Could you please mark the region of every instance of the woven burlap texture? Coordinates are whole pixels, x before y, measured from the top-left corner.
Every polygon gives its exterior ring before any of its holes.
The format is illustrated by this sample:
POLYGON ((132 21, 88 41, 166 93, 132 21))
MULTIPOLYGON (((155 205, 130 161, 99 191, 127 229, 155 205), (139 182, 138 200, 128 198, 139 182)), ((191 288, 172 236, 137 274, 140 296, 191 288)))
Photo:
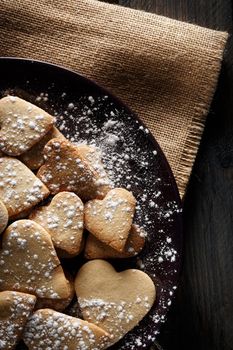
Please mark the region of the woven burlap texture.
POLYGON ((0 8, 0 55, 24 57, 42 60, 62 65, 83 74, 109 89, 133 109, 150 129, 166 155, 177 181, 181 195, 184 194, 204 127, 205 120, 216 85, 227 35, 223 32, 215 31, 152 14, 108 4, 94 0, 2 0, 0 8))

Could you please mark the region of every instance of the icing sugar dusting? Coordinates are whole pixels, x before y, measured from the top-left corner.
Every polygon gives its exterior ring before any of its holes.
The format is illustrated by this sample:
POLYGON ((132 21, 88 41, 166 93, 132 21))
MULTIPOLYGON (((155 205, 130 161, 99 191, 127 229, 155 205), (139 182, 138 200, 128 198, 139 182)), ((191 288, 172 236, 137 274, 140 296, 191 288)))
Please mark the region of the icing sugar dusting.
MULTIPOLYGON (((144 326, 148 321, 156 325, 165 322, 165 316, 170 304, 173 293, 176 287, 177 271, 175 267, 179 258, 179 247, 176 246, 174 236, 174 228, 181 212, 180 203, 174 202, 174 193, 171 185, 171 181, 162 170, 166 167, 161 159, 160 151, 151 146, 151 141, 144 138, 150 132, 137 121, 135 126, 135 118, 122 108, 118 106, 107 96, 88 96, 80 99, 77 103, 67 100, 66 110, 60 110, 57 114, 58 127, 74 144, 88 144, 98 148, 101 153, 105 169, 115 187, 123 187, 133 192, 137 200, 135 222, 147 232, 154 232, 153 236, 148 234, 146 246, 138 258, 132 259, 131 266, 139 268, 148 273, 154 279, 159 291, 159 301, 155 311, 150 313, 143 322, 144 326), (150 241, 156 239, 157 243, 153 252, 149 249, 150 241), (166 280, 166 289, 163 285, 163 279, 166 280)), ((149 339, 153 344, 156 334, 143 334, 139 331, 135 341, 135 333, 130 333, 124 338, 124 342, 119 342, 118 349, 131 349, 144 348, 149 339)))
POLYGON ((132 258, 124 265, 119 264, 120 268, 140 268, 151 276, 157 286, 158 292, 158 300, 155 306, 136 329, 125 336, 123 340, 114 348, 120 350, 137 349, 146 348, 148 342, 154 343, 160 324, 166 321, 166 314, 171 302, 176 287, 177 277, 177 264, 179 260, 180 244, 175 238, 176 230, 180 227, 178 223, 181 211, 180 204, 174 200, 174 190, 172 180, 168 175, 164 162, 159 149, 156 145, 152 146, 152 142, 148 137, 149 133, 148 129, 140 124, 130 113, 104 94, 99 96, 91 96, 69 99, 70 94, 63 92, 58 97, 56 92, 56 103, 52 105, 54 96, 49 92, 55 87, 53 86, 45 93, 40 93, 36 102, 43 108, 50 105, 55 113, 59 130, 72 142, 78 144, 88 144, 97 147, 101 153, 105 168, 115 187, 120 186, 132 191, 137 200, 135 223, 142 227, 147 234, 145 250, 136 258, 132 258), (141 332, 142 327, 145 332, 141 332))

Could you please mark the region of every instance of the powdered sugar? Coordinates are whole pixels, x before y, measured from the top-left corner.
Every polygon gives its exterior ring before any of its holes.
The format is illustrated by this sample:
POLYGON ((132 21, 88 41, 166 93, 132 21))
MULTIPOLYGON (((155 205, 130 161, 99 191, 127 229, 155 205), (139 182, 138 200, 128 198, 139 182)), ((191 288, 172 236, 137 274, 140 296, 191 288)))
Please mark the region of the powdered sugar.
POLYGON ((40 180, 23 164, 17 159, 5 157, 0 159, 0 181, 2 185, 0 185, 0 196, 2 200, 6 206, 10 215, 15 215, 27 209, 29 209, 38 203, 44 198, 48 195, 48 191, 40 180))
MULTIPOLYGON (((141 327, 128 334, 123 341, 117 345, 117 349, 123 350, 144 348, 149 341, 154 341, 159 324, 165 320, 165 315, 170 304, 170 296, 177 279, 177 261, 179 261, 180 246, 175 237, 178 227, 177 221, 180 215, 180 204, 173 201, 177 196, 172 179, 157 146, 152 145, 151 140, 147 139, 149 131, 139 123, 135 121, 134 117, 118 103, 104 94, 91 96, 89 92, 86 97, 76 98, 79 85, 66 92, 58 93, 55 85, 51 85, 51 96, 56 95, 55 99, 52 97, 47 100, 48 104, 54 104, 60 129, 71 141, 78 144, 87 143, 98 147, 102 154, 105 167, 115 186, 121 186, 131 190, 138 200, 135 222, 142 226, 148 234, 146 247, 140 255, 139 260, 133 259, 126 266, 137 266, 148 272, 158 286, 159 294, 159 300, 152 312, 142 322, 141 327), (68 98, 72 93, 74 89, 73 98, 68 98), (175 254, 176 260, 170 261, 175 254), (136 265, 137 260, 140 264, 136 265)), ((45 88, 49 84, 46 80, 45 88)), ((39 102, 43 103, 43 96, 39 102)))
POLYGON ((48 130, 52 127, 54 120, 52 117, 42 110, 35 106, 17 97, 8 97, 1 98, 0 103, 0 111, 1 133, 0 149, 10 155, 16 156, 23 153, 29 149, 45 135, 48 130), (43 115, 42 119, 36 118, 36 115, 43 115))
POLYGON ((47 349, 59 349, 68 350, 72 348, 82 350, 90 350, 88 349, 99 350, 105 348, 105 344, 108 339, 104 331, 82 320, 75 318, 47 309, 43 310, 40 310, 33 314, 28 323, 24 332, 24 342, 32 349, 42 350, 47 349))
POLYGON ((15 292, 0 292, 0 305, 2 306, 1 310, 0 319, 0 349, 5 350, 14 348, 20 337, 22 333, 24 325, 27 321, 27 319, 32 311, 36 301, 36 298, 27 294, 15 292))
MULTIPOLYGON (((87 143, 97 147, 101 152, 105 168, 115 187, 124 187, 133 192, 138 202, 136 209, 135 222, 141 226, 148 233, 146 247, 137 259, 137 267, 149 273, 160 289, 165 279, 168 287, 161 289, 161 296, 157 306, 154 318, 148 317, 142 323, 146 325, 149 319, 157 325, 165 320, 165 314, 171 302, 165 304, 161 301, 167 298, 177 279, 177 261, 179 261, 179 253, 180 247, 175 238, 177 221, 181 212, 180 204, 174 200, 174 184, 167 174, 166 165, 161 157, 160 149, 151 145, 151 141, 148 137, 149 133, 148 129, 143 126, 127 111, 115 103, 107 95, 90 98, 83 97, 77 102, 73 102, 72 113, 67 109, 62 111, 63 116, 59 114, 57 120, 61 131, 73 142, 80 144, 87 143), (153 244, 154 248, 153 253, 149 247, 155 240, 157 245, 153 244)), ((135 337, 128 334, 125 338, 125 342, 120 342, 119 349, 135 349, 135 337)), ((145 343, 148 334, 139 334, 138 342, 145 343)))
POLYGON ((83 215, 84 207, 82 202, 78 196, 73 193, 67 192, 62 192, 54 196, 52 202, 47 206, 42 206, 31 213, 30 218, 42 226, 47 230, 51 236, 55 247, 59 248, 71 255, 78 255, 80 251, 82 239, 83 229, 83 215))
POLYGON ((56 271, 60 270, 61 271, 60 262, 57 257, 49 236, 40 226, 29 220, 21 220, 9 226, 4 236, 2 248, 0 252, 0 259, 2 268, 0 270, 0 290, 8 290, 22 291, 34 294, 41 298, 49 298, 56 299, 63 298, 57 293, 63 293, 63 288, 66 283, 65 276, 63 276, 63 280, 58 279, 63 283, 63 287, 56 286, 55 280, 56 278, 56 271), (14 258, 16 262, 13 265, 14 258), (55 256, 51 254, 55 252, 55 256))

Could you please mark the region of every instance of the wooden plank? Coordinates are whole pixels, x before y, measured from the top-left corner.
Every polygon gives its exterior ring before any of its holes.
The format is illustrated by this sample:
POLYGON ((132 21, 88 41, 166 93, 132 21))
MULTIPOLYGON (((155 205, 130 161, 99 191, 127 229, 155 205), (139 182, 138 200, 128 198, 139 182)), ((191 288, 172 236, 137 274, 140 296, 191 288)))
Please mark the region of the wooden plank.
POLYGON ((231 24, 231 0, 119 0, 119 4, 121 5, 152 12, 162 15, 181 20, 186 21, 193 23, 197 23, 200 25, 218 29, 228 29, 231 24))

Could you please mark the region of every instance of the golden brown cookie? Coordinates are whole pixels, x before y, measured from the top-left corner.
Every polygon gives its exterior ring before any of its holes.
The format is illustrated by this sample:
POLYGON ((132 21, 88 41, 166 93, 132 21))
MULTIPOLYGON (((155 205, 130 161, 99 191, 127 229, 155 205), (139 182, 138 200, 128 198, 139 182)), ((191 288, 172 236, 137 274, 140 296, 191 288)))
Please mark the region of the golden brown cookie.
POLYGON ((90 167, 94 169, 95 173, 95 179, 96 183, 98 186, 98 191, 101 193, 103 198, 111 189, 113 187, 111 182, 105 170, 102 162, 101 155, 100 151, 96 148, 92 146, 84 144, 82 144, 77 146, 77 148, 82 156, 86 160, 90 167))
POLYGON ((18 97, 12 96, 8 96, 0 99, 0 123, 1 127, 0 132, 0 149, 5 153, 12 156, 18 156, 30 149, 35 144, 51 129, 54 123, 54 118, 43 110, 36 106, 18 97))
POLYGON ((75 288, 82 314, 84 319, 95 324, 105 330, 112 336, 110 344, 114 344, 139 323, 149 311, 154 303, 156 294, 155 285, 149 276, 140 270, 130 269, 119 273, 107 262, 103 260, 92 260, 81 267, 75 279, 75 288))
POLYGON ((132 193, 122 188, 117 188, 110 191, 103 200, 92 200, 85 204, 85 214, 84 218, 85 226, 89 232, 91 232, 96 238, 119 252, 123 252, 131 228, 135 210, 136 201, 132 193))
POLYGON ((54 138, 65 139, 65 138, 55 126, 50 130, 49 130, 45 136, 25 153, 22 154, 19 158, 26 166, 32 170, 36 170, 37 169, 41 166, 43 165, 44 161, 43 151, 45 146, 48 142, 50 140, 54 138))
POLYGON ((21 337, 23 330, 28 318, 33 310, 36 301, 36 297, 32 295, 18 292, 10 291, 0 292, 0 350, 10 350, 14 349, 21 337))
POLYGON ((8 212, 6 207, 2 201, 0 199, 0 233, 2 233, 6 227, 8 222, 8 212))
MULTIPOLYGON (((57 256, 58 254, 59 258, 65 259, 69 259, 75 257, 77 254, 70 254, 63 250, 58 248, 56 248, 57 256)), ((85 238, 83 234, 82 240, 80 244, 80 247, 78 255, 79 254, 81 254, 84 249, 85 242, 85 238)))
POLYGON ((67 140, 51 139, 44 148, 45 164, 43 164, 36 175, 44 182, 51 192, 53 194, 63 191, 70 191, 74 192, 84 200, 95 198, 103 198, 104 194, 102 191, 103 186, 96 179, 97 177, 96 172, 85 159, 77 147, 68 141, 67 140))
POLYGON ((29 350, 45 350, 49 349, 58 350, 100 350, 106 348, 106 343, 109 339, 108 333, 95 325, 82 320, 55 311, 50 309, 42 309, 35 312, 31 317, 25 328, 23 339, 29 350))
POLYGON ((57 311, 63 311, 69 306, 71 302, 74 297, 75 293, 74 286, 74 280, 72 276, 66 271, 65 272, 65 276, 66 278, 69 282, 68 289, 69 287, 69 295, 67 298, 63 299, 46 299, 38 298, 37 301, 35 308, 35 309, 39 310, 38 309, 50 308, 57 311))
POLYGON ((49 195, 49 191, 45 185, 33 174, 31 170, 27 168, 24 164, 17 159, 12 158, 8 157, 0 158, 0 197, 2 201, 5 205, 8 211, 10 217, 17 215, 24 211, 28 210, 37 204, 49 195))
POLYGON ((107 245, 100 241, 94 236, 90 233, 86 241, 85 250, 85 257, 88 259, 98 259, 121 258, 127 258, 135 256, 140 253, 144 246, 145 242, 145 237, 146 235, 144 230, 137 225, 133 224, 132 226, 123 252, 119 252, 107 245))
POLYGON ((34 208, 31 208, 27 209, 23 211, 18 214, 14 215, 11 216, 11 221, 14 221, 22 219, 28 218, 33 209, 34 208))
POLYGON ((70 288, 69 283, 65 277, 62 267, 54 249, 50 235, 38 224, 30 220, 21 220, 13 223, 6 229, 2 236, 2 249, 0 249, 0 291, 7 290, 11 290, 35 294, 38 298, 64 299, 69 298, 70 292, 70 288))
POLYGON ((36 209, 30 214, 30 219, 36 222, 44 227, 51 236, 53 242, 55 247, 60 249, 65 252, 71 256, 74 256, 79 254, 81 247, 83 232, 84 210, 84 206, 80 198, 75 194, 71 192, 61 192, 54 196, 52 200, 48 206, 43 206, 36 209))

